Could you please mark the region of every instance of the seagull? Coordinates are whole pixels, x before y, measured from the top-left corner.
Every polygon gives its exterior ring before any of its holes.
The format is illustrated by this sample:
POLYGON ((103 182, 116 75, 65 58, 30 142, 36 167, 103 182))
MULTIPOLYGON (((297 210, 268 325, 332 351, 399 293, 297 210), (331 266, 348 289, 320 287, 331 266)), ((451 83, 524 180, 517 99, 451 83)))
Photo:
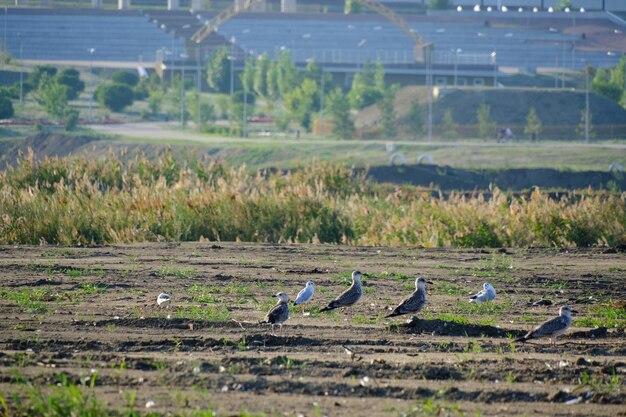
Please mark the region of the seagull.
POLYGON ((482 302, 491 301, 495 299, 496 293, 494 287, 488 282, 483 283, 483 289, 476 294, 470 297, 469 302, 482 302))
POLYGON ((294 302, 294 306, 296 306, 307 302, 311 300, 313 296, 314 292, 314 283, 311 281, 307 281, 306 286, 298 293, 296 298, 294 302))
POLYGON ((349 307, 353 305, 358 302, 362 295, 363 291, 361 283, 361 279, 362 275, 360 271, 352 271, 352 285, 346 290, 342 293, 325 307, 320 310, 320 312, 327 311, 342 307, 349 307))
POLYGON ((157 304, 160 305, 167 303, 171 301, 171 297, 169 294, 165 293, 161 293, 157 298, 157 304))
POLYGON ((515 342, 525 342, 529 340, 543 337, 550 336, 551 340, 551 344, 556 345, 557 336, 564 334, 569 327, 572 320, 571 315, 572 311, 571 306, 568 305, 560 307, 559 311, 559 316, 549 320, 545 321, 522 337, 515 339, 515 342))
POLYGON ((389 315, 385 316, 387 318, 412 313, 416 313, 420 311, 426 303, 426 298, 425 283, 433 284, 422 277, 418 277, 415 282, 415 291, 408 297, 403 300, 389 315))
POLYGON ((290 311, 289 309, 288 302, 289 297, 286 293, 280 292, 275 295, 279 299, 278 303, 271 308, 263 320, 258 323, 267 323, 271 324, 271 330, 273 335, 275 323, 280 326, 280 332, 282 337, 282 329, 283 323, 289 319, 289 315, 290 311))

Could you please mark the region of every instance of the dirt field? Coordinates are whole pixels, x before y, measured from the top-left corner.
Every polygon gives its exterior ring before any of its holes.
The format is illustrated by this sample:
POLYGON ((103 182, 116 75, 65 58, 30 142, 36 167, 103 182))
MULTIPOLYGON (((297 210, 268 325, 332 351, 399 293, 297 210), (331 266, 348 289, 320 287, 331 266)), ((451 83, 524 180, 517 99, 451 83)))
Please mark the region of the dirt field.
POLYGON ((36 247, 0 247, 0 391, 6 396, 22 389, 17 381, 26 377, 36 385, 56 384, 62 374, 76 384, 96 371, 96 394, 112 408, 122 411, 135 391, 138 410, 164 413, 212 406, 225 416, 247 411, 290 416, 318 416, 479 415, 626 416, 626 333, 615 329, 591 331, 593 322, 606 323, 626 300, 626 254, 613 250, 566 250, 467 251, 341 247, 335 246, 225 244, 159 244, 82 248, 36 247), (317 284, 313 304, 293 312, 282 337, 266 335, 267 325, 256 324, 275 301, 271 295, 284 290, 293 297, 308 279, 317 284), (574 305, 576 323, 554 348, 545 340, 524 344, 510 342, 513 338, 548 317, 566 302, 574 305), (428 287, 428 306, 408 325, 405 318, 383 319, 383 315, 409 293, 418 273, 435 282, 428 287), (316 313, 318 309, 347 286, 353 268, 366 273, 364 297, 352 312, 316 313), (488 279, 499 293, 491 306, 467 304, 467 295, 488 279), (168 307, 157 306, 156 297, 162 290, 173 295, 168 307), (553 305, 531 305, 542 298, 553 305), (147 401, 153 401, 155 406, 145 409, 147 401))

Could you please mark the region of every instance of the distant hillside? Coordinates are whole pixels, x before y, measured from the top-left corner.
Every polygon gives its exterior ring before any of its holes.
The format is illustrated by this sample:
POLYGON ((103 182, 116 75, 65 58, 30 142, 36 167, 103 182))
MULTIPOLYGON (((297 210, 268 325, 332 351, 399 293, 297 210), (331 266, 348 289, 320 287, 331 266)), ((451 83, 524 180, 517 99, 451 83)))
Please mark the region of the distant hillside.
MULTIPOLYGON (((433 112, 434 124, 440 124, 446 110, 451 109, 454 121, 459 124, 477 124, 476 111, 483 102, 489 104, 491 108, 491 120, 500 125, 525 125, 529 108, 534 107, 544 125, 563 126, 575 126, 579 124, 581 117, 581 113, 585 108, 585 93, 580 91, 515 90, 503 89, 486 89, 484 90, 445 90, 441 92, 440 99, 436 101, 433 112)), ((626 124, 626 111, 616 103, 596 94, 590 93, 590 107, 592 123, 597 126, 602 125, 609 125, 626 124)))
MULTIPOLYGON (((439 98, 433 103, 433 120, 435 136, 437 136, 445 112, 450 108, 455 123, 459 126, 459 137, 476 137, 477 110, 483 102, 491 106, 491 120, 498 126, 511 127, 518 136, 522 135, 528 113, 531 107, 535 108, 544 128, 542 136, 546 138, 577 138, 576 129, 581 120, 581 113, 585 108, 585 91, 533 89, 455 89, 449 88, 440 90, 439 98)), ((589 93, 592 128, 598 138, 626 138, 626 110, 614 102, 596 94, 589 93)), ((425 119, 427 114, 427 92, 425 87, 403 87, 398 93, 394 102, 400 132, 407 131, 407 115, 411 101, 417 96, 423 105, 423 111, 425 119)), ((362 110, 356 115, 355 124, 365 137, 377 136, 376 132, 380 123, 380 112, 375 105, 362 110)))

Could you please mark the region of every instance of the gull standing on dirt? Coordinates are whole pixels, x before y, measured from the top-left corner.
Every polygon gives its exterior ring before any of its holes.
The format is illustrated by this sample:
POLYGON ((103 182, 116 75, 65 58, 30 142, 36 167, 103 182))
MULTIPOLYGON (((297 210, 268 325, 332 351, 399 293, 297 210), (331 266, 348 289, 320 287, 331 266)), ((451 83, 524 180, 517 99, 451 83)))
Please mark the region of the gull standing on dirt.
POLYGON ((307 302, 311 300, 314 294, 314 283, 311 281, 307 281, 307 282, 304 288, 298 293, 296 298, 294 302, 294 306, 296 306, 307 302))
POLYGON ((535 339, 549 336, 551 339, 551 344, 556 345, 556 341, 557 337, 565 333, 571 324, 572 319, 571 317, 572 309, 568 304, 559 308, 559 316, 544 322, 526 334, 526 335, 515 340, 515 342, 525 342, 531 339, 535 339))
POLYGON ((260 323, 267 323, 271 324, 271 331, 274 335, 274 327, 277 323, 280 328, 280 332, 282 337, 282 329, 283 323, 289 319, 289 315, 290 311, 289 309, 288 302, 289 297, 286 293, 280 292, 275 295, 279 299, 278 303, 271 308, 265 317, 260 323))
POLYGON ((352 285, 346 290, 342 293, 325 307, 320 310, 320 312, 327 311, 342 307, 350 307, 360 300, 363 292, 361 281, 362 275, 360 271, 352 271, 352 285))
POLYGON ((433 284, 422 277, 418 277, 415 282, 415 291, 408 297, 403 300, 390 314, 384 317, 388 318, 411 313, 416 313, 420 311, 426 303, 426 296, 425 283, 433 284))
POLYGON ((496 293, 495 288, 488 282, 483 283, 483 289, 476 294, 470 297, 469 302, 482 302, 491 301, 495 299, 496 293))
POLYGON ((165 303, 167 303, 171 301, 171 297, 169 294, 165 293, 161 293, 157 298, 157 303, 159 306, 165 303))

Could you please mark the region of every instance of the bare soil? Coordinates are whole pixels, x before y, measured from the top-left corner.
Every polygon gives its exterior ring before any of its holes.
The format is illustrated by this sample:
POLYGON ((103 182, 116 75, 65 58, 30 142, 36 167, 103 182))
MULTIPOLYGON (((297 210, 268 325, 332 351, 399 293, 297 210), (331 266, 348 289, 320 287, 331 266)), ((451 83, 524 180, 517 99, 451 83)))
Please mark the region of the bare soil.
POLYGON ((0 247, 0 393, 20 392, 19 374, 41 387, 57 383, 62 374, 77 384, 97 371, 95 391, 113 409, 122 409, 136 390, 138 408, 153 400, 156 406, 146 411, 171 412, 212 405, 223 415, 247 411, 281 415, 319 415, 336 416, 398 416, 434 397, 435 415, 455 414, 493 416, 539 415, 562 416, 626 416, 626 336, 623 330, 574 327, 553 346, 546 340, 514 345, 510 340, 555 313, 559 305, 572 304, 578 318, 594 314, 600 302, 618 305, 626 300, 626 254, 615 249, 565 250, 541 249, 480 251, 370 248, 317 245, 283 245, 220 243, 165 243, 84 248, 38 247, 0 247), (258 324, 273 302, 272 295, 285 290, 293 298, 307 280, 314 280, 317 290, 312 305, 294 311, 281 336, 268 335, 268 325, 258 324), (417 275, 423 275, 435 283, 428 287, 428 305, 414 320, 381 318, 409 292, 417 275), (360 303, 351 310, 327 314, 315 312, 348 285, 349 272, 355 268, 364 272, 366 293, 360 303), (467 296, 488 280, 497 288, 496 313, 467 311, 467 296), (9 295, 22 292, 42 295, 38 304, 26 304, 9 295), (226 305, 231 316, 220 319, 200 314, 226 305), (161 291, 172 294, 172 305, 158 306, 155 300, 161 291), (466 318, 470 324, 459 324, 449 312, 466 318), (208 298, 198 298, 200 288, 208 298))

